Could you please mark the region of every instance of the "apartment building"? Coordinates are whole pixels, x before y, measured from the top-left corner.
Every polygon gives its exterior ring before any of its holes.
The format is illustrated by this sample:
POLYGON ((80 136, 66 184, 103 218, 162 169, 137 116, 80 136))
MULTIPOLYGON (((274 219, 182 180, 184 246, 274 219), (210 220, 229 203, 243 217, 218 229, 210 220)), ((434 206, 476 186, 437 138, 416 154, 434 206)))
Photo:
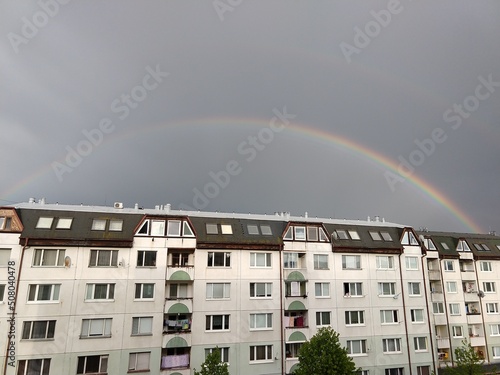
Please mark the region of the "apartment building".
POLYGON ((217 346, 232 375, 291 374, 297 366, 300 347, 322 326, 332 326, 364 375, 429 375, 439 364, 452 363, 451 351, 460 344, 458 327, 462 327, 462 337, 471 332, 474 343, 491 363, 500 355, 500 323, 495 300, 497 267, 494 256, 500 253, 496 236, 456 237, 449 234, 428 232, 417 234, 413 229, 381 220, 355 221, 294 217, 286 213, 271 215, 254 215, 173 211, 168 205, 146 210, 116 204, 111 207, 65 206, 30 202, 0 209, 0 267, 7 269, 0 277, 0 290, 5 285, 0 312, 0 335, 8 336, 8 286, 7 261, 16 263, 15 367, 9 365, 8 342, 3 345, 0 360, 4 374, 137 374, 190 375, 202 364, 207 354, 217 346), (461 314, 449 314, 450 304, 459 304, 461 314), (475 249, 475 242, 491 248, 490 252, 475 249), (470 292, 481 286, 484 296, 470 292), (468 244, 468 252, 461 241, 468 244))

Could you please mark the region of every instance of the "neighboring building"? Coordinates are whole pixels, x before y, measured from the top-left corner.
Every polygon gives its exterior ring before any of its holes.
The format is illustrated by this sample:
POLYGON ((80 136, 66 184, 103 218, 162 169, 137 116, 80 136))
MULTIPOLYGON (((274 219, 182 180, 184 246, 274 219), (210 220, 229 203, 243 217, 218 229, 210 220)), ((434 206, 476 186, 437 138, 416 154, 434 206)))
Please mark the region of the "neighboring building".
POLYGON ((440 365, 453 362, 452 351, 466 335, 490 363, 500 359, 500 321, 496 293, 500 254, 500 239, 492 236, 423 232, 418 236, 413 229, 383 221, 353 221, 297 217, 284 213, 273 215, 254 215, 174 211, 169 205, 146 211, 138 208, 70 206, 31 202, 0 209, 0 266, 6 270, 0 277, 0 318, 0 336, 8 338, 8 262, 15 262, 16 272, 15 368, 8 365, 8 340, 2 340, 0 360, 4 373, 13 375, 110 374, 191 375, 203 362, 207 354, 217 346, 232 375, 290 374, 298 364, 298 353, 302 344, 311 338, 320 326, 332 326, 364 375, 428 375, 440 365))

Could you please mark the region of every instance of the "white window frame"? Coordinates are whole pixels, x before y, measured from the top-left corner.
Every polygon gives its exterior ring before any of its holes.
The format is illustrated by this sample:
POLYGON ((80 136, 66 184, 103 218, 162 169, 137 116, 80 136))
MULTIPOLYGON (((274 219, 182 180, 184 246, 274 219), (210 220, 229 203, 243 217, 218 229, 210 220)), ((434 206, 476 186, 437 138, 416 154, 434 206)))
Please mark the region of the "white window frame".
POLYGON ((114 301, 115 284, 113 283, 88 283, 87 285, 86 283, 86 288, 85 301, 114 301), (106 298, 96 298, 96 289, 95 291, 96 286, 100 286, 101 287, 105 286, 106 288, 106 298))
POLYGON ((363 297, 363 283, 361 282, 345 282, 343 283, 344 289, 344 297, 363 297), (346 292, 346 284, 348 287, 348 292, 346 292))
POLYGON ((480 264, 480 270, 483 272, 492 272, 492 263, 489 261, 481 261, 480 264))
POLYGON ((59 217, 56 224, 56 229, 71 229, 73 218, 69 217, 59 217))
POLYGON ((273 314, 271 313, 251 313, 249 317, 249 323, 250 331, 267 330, 272 330, 273 328, 273 314))
POLYGON ((442 302, 432 302, 432 308, 433 314, 437 315, 440 314, 444 314, 444 303, 442 302), (438 312, 435 311, 437 310, 438 312))
POLYGON ((230 315, 228 314, 215 314, 211 315, 206 315, 205 327, 205 331, 208 332, 216 332, 229 331, 230 329, 230 315), (221 317, 221 327, 223 328, 217 329, 219 328, 214 328, 214 317, 221 317))
POLYGON ((411 319, 412 323, 424 323, 424 309, 411 309, 410 311, 411 319), (417 319, 417 318, 421 318, 422 319, 417 319))
POLYGON ((227 252, 215 251, 213 252, 208 252, 207 257, 207 267, 212 268, 230 268, 231 266, 231 252, 227 252), (215 265, 217 257, 222 257, 222 265, 215 265))
POLYGON ((383 349, 383 353, 386 354, 402 353, 401 344, 401 339, 399 338, 384 338, 386 339, 382 339, 383 349))
POLYGON ((463 327, 461 326, 452 326, 452 336, 455 338, 459 338, 463 337, 463 327))
POLYGON ((61 284, 30 284, 28 290, 28 303, 54 303, 59 302, 60 290, 61 284), (40 287, 50 286, 50 295, 49 299, 39 299, 40 287), (35 292, 31 292, 33 287, 35 292), (33 299, 31 299, 31 294, 33 294, 33 299))
POLYGON ((132 371, 145 372, 150 371, 151 352, 132 352, 134 353, 129 353, 129 358, 128 371, 132 371), (143 363, 147 363, 147 367, 141 367, 139 366, 143 363), (146 358, 141 358, 144 357, 146 358))
POLYGON ((95 371, 89 372, 87 370, 87 359, 91 357, 98 357, 99 359, 99 367, 97 375, 98 374, 107 374, 108 367, 109 355, 105 354, 106 355, 98 355, 80 356, 78 357, 77 366, 79 365, 80 359, 81 357, 84 361, 83 366, 84 364, 83 369, 84 372, 79 373, 77 371, 77 375, 87 374, 92 375, 97 373, 95 371))
POLYGON ((345 311, 344 315, 345 317, 345 325, 348 326, 364 326, 365 324, 364 315, 364 311, 362 310, 352 310, 350 311, 345 311), (357 317, 354 320, 353 317, 357 317), (352 321, 358 321, 356 322, 352 323, 354 322, 352 321))
POLYGON ((417 336, 419 337, 414 337, 414 343, 415 351, 418 352, 427 352, 428 350, 428 348, 427 337, 423 336, 417 336))
POLYGON ((93 219, 91 229, 93 231, 105 231, 106 227, 106 219, 93 219))
POLYGON ((298 269, 299 267, 299 253, 293 252, 284 252, 283 255, 283 268, 288 269, 298 269))
POLYGON ((251 282, 250 285, 250 298, 262 299, 265 298, 272 298, 272 283, 268 282, 251 282), (257 290, 262 288, 262 284, 264 289, 264 294, 260 295, 261 290, 257 290), (252 291, 252 284, 253 286, 253 294, 252 291))
POLYGON ((418 259, 418 257, 412 256, 406 256, 405 258, 405 262, 406 270, 419 270, 418 259))
POLYGON ((33 321, 24 321, 21 336, 21 340, 49 340, 54 339, 56 323, 56 320, 37 320, 33 321), (45 333, 43 337, 33 337, 39 331, 43 330, 39 328, 44 328, 45 333))
POLYGON ((347 354, 352 357, 357 356, 366 356, 367 354, 367 340, 365 339, 357 339, 353 340, 347 340, 346 343, 347 354))
POLYGON ((50 370, 50 366, 51 358, 39 358, 41 359, 36 359, 18 360, 17 367, 16 375, 32 375, 34 370, 41 370, 35 375, 40 375, 49 374, 50 370), (22 367, 24 367, 24 371, 21 370, 22 367))
POLYGON ((444 267, 443 267, 445 271, 449 272, 453 272, 455 271, 454 262, 453 260, 444 260, 444 267))
POLYGON ((446 284, 446 289, 447 293, 456 293, 458 292, 457 283, 456 281, 447 281, 446 284))
POLYGON ((11 258, 11 250, 13 249, 7 248, 0 248, 0 267, 7 267, 11 258))
POLYGON ((379 282, 378 285, 378 296, 381 297, 394 297, 396 294, 396 283, 394 282, 379 282), (387 292, 386 287, 390 288, 387 292))
POLYGON ((165 236, 165 228, 166 230, 165 220, 156 220, 152 219, 150 223, 150 235, 153 236, 161 237, 165 236))
POLYGON ((491 303, 486 303, 486 313, 489 314, 499 314, 498 303, 494 302, 489 302, 491 303))
POLYGON ((219 350, 220 356, 220 362, 229 364, 229 347, 219 347, 215 348, 205 348, 205 359, 206 359, 208 355, 212 353, 217 349, 219 350))
POLYGON ((293 227, 294 231, 294 240, 297 241, 306 241, 306 227, 304 226, 295 226, 293 227))
POLYGON ((123 220, 119 219, 110 219, 109 224, 108 231, 113 232, 121 232, 123 229, 123 220))
POLYGON ((380 320, 382 325, 397 324, 399 323, 399 310, 395 309, 390 309, 386 310, 380 310, 380 320), (387 318, 391 317, 390 318, 390 319, 387 318))
POLYGON ((316 326, 330 326, 331 324, 331 311, 317 311, 316 314, 316 326), (323 322, 326 320, 328 320, 328 322, 323 322))
POLYGON ((449 315, 453 315, 456 316, 461 315, 460 306, 460 304, 458 303, 450 303, 449 306, 449 315))
POLYGON ((394 257, 392 256, 377 256, 376 259, 376 266, 378 270, 387 270, 394 269, 394 257))
POLYGON ((167 236, 170 237, 180 237, 181 235, 182 225, 182 221, 180 220, 168 220, 167 223, 167 236))
POLYGON ((80 339, 87 338, 107 338, 111 337, 111 332, 112 318, 94 318, 90 319, 82 319, 82 323, 81 330, 80 339), (94 326, 94 333, 92 325, 102 326, 98 333, 94 326))
POLYGON ((326 254, 314 254, 313 258, 314 264, 314 269, 317 270, 328 270, 329 268, 329 256, 326 254))
POLYGON ((157 255, 157 251, 151 250, 138 250, 137 255, 137 267, 142 268, 149 268, 156 267, 157 255), (147 257, 148 254, 154 254, 154 260, 152 265, 146 264, 145 264, 147 259, 149 259, 149 256, 147 257))
POLYGON ((408 290, 409 296, 421 296, 421 283, 419 282, 408 282, 408 290), (416 290, 417 289, 419 290, 416 290))
POLYGON ((342 255, 342 269, 345 270, 362 270, 361 261, 361 256, 359 255, 342 255))
POLYGON ((65 267, 65 249, 35 249, 33 253, 33 260, 32 267, 65 267), (55 260, 54 264, 45 264, 48 257, 45 254, 49 252, 56 252, 55 260))
POLYGON ((493 358, 497 359, 500 358, 500 346, 492 346, 492 354, 493 358))
POLYGON ((271 362, 274 360, 273 347, 273 345, 254 345, 250 346, 250 363, 254 363, 271 362), (264 358, 258 358, 259 350, 259 348, 264 348, 264 354, 265 352, 264 358))
POLYGON ((500 324, 490 324, 490 336, 500 336, 500 324))
POLYGON ((93 249, 90 252, 89 263, 89 267, 118 267, 118 250, 93 249), (106 264, 101 264, 107 259, 100 259, 103 255, 101 254, 109 254, 109 262, 106 262, 106 264))
POLYGON ((132 320, 132 325, 131 336, 139 336, 152 335, 153 331, 153 317, 151 316, 142 316, 138 317, 133 317, 132 320))
POLYGON ((206 286, 206 298, 207 300, 218 299, 230 299, 230 289, 231 283, 207 283, 206 286), (217 288, 217 290, 214 289, 217 288), (220 292, 222 293, 217 293, 220 292), (218 296, 221 295, 220 297, 218 296))
POLYGON ((495 282, 483 282, 483 292, 486 293, 496 293, 496 287, 495 282))
POLYGON ((49 229, 51 228, 53 223, 54 217, 39 217, 39 218, 36 225, 36 229, 49 229))
POLYGON ((328 282, 316 282, 315 285, 315 297, 318 298, 330 298, 330 283, 328 282))
POLYGON ((136 283, 135 286, 135 290, 134 299, 137 300, 154 300, 155 296, 155 283, 136 283), (145 286, 150 286, 148 285, 152 285, 152 296, 148 296, 146 297, 144 296, 145 292, 145 286), (138 297, 138 293, 139 291, 139 295, 138 297))
POLYGON ((250 255, 250 267, 253 268, 271 268, 272 266, 272 253, 255 252, 251 252, 250 255))

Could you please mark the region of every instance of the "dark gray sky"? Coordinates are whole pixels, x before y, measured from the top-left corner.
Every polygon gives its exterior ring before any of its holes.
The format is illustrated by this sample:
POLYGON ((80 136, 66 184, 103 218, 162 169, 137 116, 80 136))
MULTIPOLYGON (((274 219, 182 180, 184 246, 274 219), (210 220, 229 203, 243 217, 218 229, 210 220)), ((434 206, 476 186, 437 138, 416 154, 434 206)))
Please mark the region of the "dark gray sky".
POLYGON ((145 207, 169 203, 175 208, 261 213, 288 211, 295 215, 358 219, 379 215, 389 221, 436 230, 471 231, 500 230, 500 46, 500 3, 496 0, 476 2, 459 0, 433 1, 271 1, 267 0, 165 1, 138 1, 47 0, 36 2, 1 1, 0 6, 0 64, 1 68, 0 127, 0 205, 44 197, 50 202, 99 205, 120 201, 130 207, 136 202, 145 207))

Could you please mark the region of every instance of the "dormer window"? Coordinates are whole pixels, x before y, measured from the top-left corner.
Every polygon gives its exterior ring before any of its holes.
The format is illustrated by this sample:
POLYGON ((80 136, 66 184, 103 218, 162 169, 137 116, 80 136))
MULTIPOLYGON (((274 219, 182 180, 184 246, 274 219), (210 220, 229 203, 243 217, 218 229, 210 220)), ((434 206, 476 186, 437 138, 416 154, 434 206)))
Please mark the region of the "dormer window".
POLYGON ((221 233, 224 234, 228 235, 233 234, 232 227, 231 225, 227 224, 221 224, 221 233))
POLYGON ((104 231, 106 228, 106 220, 104 219, 94 219, 92 223, 92 225, 91 229, 97 231, 104 231))
POLYGON ((52 217, 40 217, 37 223, 36 228, 39 229, 50 229, 54 218, 52 217))
POLYGON ((115 220, 111 219, 109 225, 109 231, 122 231, 123 225, 123 220, 115 220))
POLYGON ((56 229, 70 229, 71 227, 73 218, 60 218, 57 220, 56 229))
POLYGON ((13 218, 9 217, 0 216, 0 230, 9 230, 11 229, 12 219, 13 218))

